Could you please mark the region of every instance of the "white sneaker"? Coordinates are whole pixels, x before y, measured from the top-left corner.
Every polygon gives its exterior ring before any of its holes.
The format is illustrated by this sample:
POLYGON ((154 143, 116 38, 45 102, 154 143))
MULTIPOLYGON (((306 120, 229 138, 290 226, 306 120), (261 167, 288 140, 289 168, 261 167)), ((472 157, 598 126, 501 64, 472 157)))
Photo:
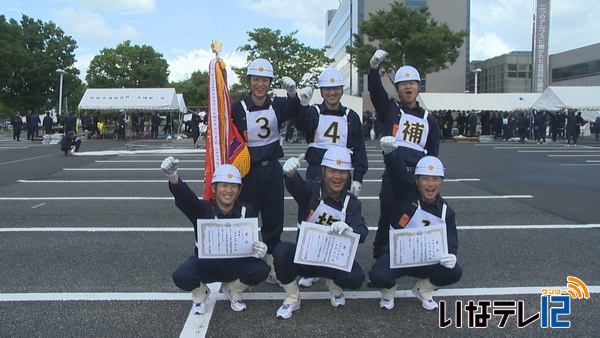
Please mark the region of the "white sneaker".
POLYGON ((318 277, 303 277, 299 280, 298 284, 299 286, 304 287, 311 287, 313 283, 317 282, 321 279, 318 277))
POLYGON ((195 303, 193 307, 193 313, 197 315, 201 315, 206 313, 208 309, 207 305, 205 302, 201 302, 199 303, 195 303))
POLYGON ((344 306, 346 303, 344 294, 343 293, 339 295, 331 295, 330 301, 332 306, 337 307, 344 306))
POLYGON ((234 297, 231 293, 228 283, 222 283, 221 290, 222 293, 230 300, 231 304, 231 309, 237 312, 243 311, 247 308, 246 304, 243 300, 239 300, 234 297))
POLYGON ((429 310, 433 310, 437 308, 438 308, 438 303, 433 300, 431 296, 431 292, 427 292, 428 294, 429 295, 423 294, 420 290, 416 285, 412 290, 413 295, 418 298, 422 302, 422 306, 426 309, 429 310))
POLYGON ((381 309, 389 310, 393 309, 394 305, 394 298, 390 299, 381 298, 379 305, 381 309))
POLYGON ((277 318, 286 319, 290 318, 292 316, 293 312, 299 309, 300 307, 300 301, 299 301, 292 304, 283 304, 277 311, 277 315, 276 313, 277 318))

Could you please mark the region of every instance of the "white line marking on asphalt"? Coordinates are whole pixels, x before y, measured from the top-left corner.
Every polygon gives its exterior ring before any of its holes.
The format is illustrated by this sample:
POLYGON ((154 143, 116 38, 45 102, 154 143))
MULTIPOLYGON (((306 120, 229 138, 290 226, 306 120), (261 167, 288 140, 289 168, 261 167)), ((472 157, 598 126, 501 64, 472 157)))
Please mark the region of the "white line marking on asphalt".
MULTIPOLYGON (((28 228, 0 228, 0 232, 89 232, 193 232, 193 227, 32 227, 28 228)), ((535 229, 543 230, 550 229, 583 229, 600 228, 600 224, 545 224, 543 225, 484 225, 458 226, 457 230, 512 230, 535 229)), ((283 230, 287 232, 297 231, 297 227, 284 227, 283 230)), ((367 227, 371 231, 375 231, 378 227, 367 227)))
MULTIPOLYGON (((18 183, 79 183, 159 183, 163 184, 168 181, 160 179, 162 180, 17 180, 18 183)), ((466 178, 464 179, 444 179, 444 182, 478 182, 481 180, 473 178, 473 179, 466 178)), ((383 181, 380 179, 364 179, 363 183, 367 182, 372 183, 379 183, 383 181)), ((185 182, 192 183, 203 183, 205 180, 190 180, 186 179, 185 182)))
MULTIPOLYGON (((72 201, 95 200, 146 200, 150 201, 155 200, 174 200, 174 197, 153 197, 133 196, 129 197, 117 196, 106 196, 102 197, 90 196, 61 196, 57 197, 0 197, 0 201, 25 201, 48 200, 68 200, 72 201)), ((444 199, 509 199, 532 198, 534 197, 530 195, 499 195, 495 196, 444 196, 444 199)), ((379 196, 361 196, 358 200, 378 200, 379 196)), ((283 200, 293 200, 292 196, 286 196, 283 200)))
POLYGON ((573 155, 569 154, 564 154, 562 155, 546 155, 549 157, 591 157, 600 156, 600 154, 577 154, 573 155))
POLYGON ((42 155, 44 156, 40 156, 29 158, 28 158, 17 160, 5 162, 0 162, 0 165, 10 164, 27 161, 33 160, 37 160, 38 159, 48 157, 53 155, 42 155))
POLYGON ((215 305, 217 300, 221 283, 209 283, 208 286, 211 291, 210 295, 206 302, 207 308, 208 309, 206 313, 202 315, 197 315, 193 313, 193 304, 187 319, 181 332, 179 338, 196 337, 205 337, 206 335, 210 320, 213 314, 215 305))
POLYGON ((560 164, 560 166, 595 166, 600 165, 600 163, 597 164, 595 163, 584 164, 586 163, 582 164, 560 164))
POLYGON ((40 207, 46 204, 47 203, 42 203, 38 204, 34 206, 30 207, 33 209, 40 207))
MULTIPOLYGON (((190 301, 190 293, 120 293, 113 293, 0 293, 0 302, 39 301, 190 301)), ((540 294, 542 289, 563 289, 564 285, 558 286, 529 286, 525 287, 475 288, 450 288, 433 291, 434 296, 455 296, 459 297, 478 296, 499 295, 540 294)), ((257 292, 245 291, 244 300, 283 300, 284 292, 257 292)), ((346 299, 379 299, 382 294, 378 291, 350 291, 343 291, 346 299)), ((302 291, 302 300, 328 300, 331 296, 329 291, 302 291)), ((394 298, 413 298, 412 290, 397 290, 394 298)), ((600 293, 600 285, 587 285, 590 293, 600 293)), ((222 302, 228 299, 220 292, 216 298, 222 302)))

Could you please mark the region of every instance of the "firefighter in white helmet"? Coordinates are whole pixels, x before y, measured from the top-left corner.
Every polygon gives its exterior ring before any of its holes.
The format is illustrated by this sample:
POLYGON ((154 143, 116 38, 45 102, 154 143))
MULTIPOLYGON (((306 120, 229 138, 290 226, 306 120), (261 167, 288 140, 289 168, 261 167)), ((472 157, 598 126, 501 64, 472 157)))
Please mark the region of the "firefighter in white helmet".
MULTIPOLYGON (((413 66, 404 66, 399 68, 395 74, 394 85, 399 101, 389 97, 381 81, 380 64, 388 58, 388 53, 383 50, 376 50, 370 61, 370 71, 368 75, 368 88, 381 128, 382 136, 395 136, 398 146, 396 150, 402 158, 406 165, 408 171, 412 173, 417 162, 424 156, 437 156, 439 151, 439 144, 441 132, 435 117, 420 106, 417 100, 421 83, 420 73, 413 66)), ((380 217, 378 223, 378 229, 373 244, 373 257, 377 259, 381 250, 387 243, 388 226, 393 208, 392 201, 392 195, 389 182, 389 175, 384 171, 379 197, 380 201, 380 217)))
POLYGON ((441 196, 441 190, 446 171, 438 157, 426 156, 420 159, 416 165, 414 176, 407 172, 406 164, 399 153, 394 150, 398 147, 396 140, 393 136, 381 137, 380 144, 384 154, 384 162, 390 177, 389 183, 393 192, 393 207, 391 220, 386 228, 402 229, 444 224, 447 232, 447 253, 443 253, 438 264, 404 268, 390 268, 390 248, 386 247, 371 268, 369 275, 372 286, 380 288, 382 296, 379 306, 384 309, 392 309, 394 305, 394 297, 396 289, 396 280, 401 277, 408 276, 419 278, 412 291, 426 310, 435 310, 438 306, 432 297, 432 292, 440 287, 450 285, 459 281, 462 276, 462 268, 457 262, 458 236, 454 211, 441 196))
MULTIPOLYGON (((304 154, 297 158, 293 157, 287 160, 283 167, 286 188, 298 204, 298 223, 304 221, 331 226, 330 233, 340 235, 345 231, 352 231, 360 235, 360 243, 364 242, 368 232, 362 213, 361 202, 345 188, 352 168, 351 163, 351 157, 346 147, 332 147, 325 152, 322 161, 322 177, 312 180, 305 180, 297 172, 304 154)), ((297 244, 289 242, 280 242, 274 252, 276 273, 285 291, 285 298, 282 305, 277 312, 277 317, 285 319, 291 317, 293 312, 300 308, 300 293, 296 280, 297 276, 324 277, 330 293, 330 302, 332 306, 337 307, 345 305, 345 299, 342 289, 356 289, 360 288, 365 277, 363 270, 355 260, 350 272, 325 267, 293 263, 297 244)))
MULTIPOLYGON (((341 73, 337 69, 327 68, 319 75, 319 87, 323 102, 319 104, 301 108, 300 113, 296 121, 296 127, 305 133, 308 144, 305 159, 308 163, 305 178, 310 181, 322 176, 321 162, 326 151, 333 147, 345 147, 350 151, 355 175, 348 182, 347 189, 358 197, 362 189, 362 180, 368 169, 368 163, 362 124, 358 115, 354 110, 344 106, 340 103, 343 93, 343 89, 345 82, 341 73)), ((319 279, 302 277, 299 281, 299 285, 303 287, 309 287, 319 279)))
POLYGON ((284 187, 279 160, 284 156, 279 128, 282 123, 297 117, 301 105, 308 105, 312 96, 312 88, 304 88, 297 91, 295 81, 289 77, 285 76, 281 79, 281 85, 287 92, 287 97, 269 97, 268 94, 275 76, 272 65, 268 60, 259 58, 250 63, 247 70, 247 80, 251 91, 248 95, 235 101, 232 105, 232 119, 238 131, 243 137, 248 147, 251 159, 251 166, 250 171, 243 179, 243 188, 240 195, 240 200, 252 206, 261 216, 261 235, 268 248, 266 261, 272 268, 267 282, 278 285, 273 266, 272 251, 279 242, 283 231, 284 209, 284 187))
MULTIPOLYGON (((172 274, 173 281, 179 288, 192 292, 193 310, 194 314, 204 314, 207 310, 207 301, 210 291, 206 283, 222 282, 221 291, 230 301, 233 311, 242 311, 247 308, 241 294, 250 286, 256 286, 267 279, 270 269, 269 265, 262 259, 268 250, 266 244, 260 241, 253 242, 254 257, 213 259, 199 258, 197 247, 193 248, 195 253, 182 263, 172 274)), ((257 218, 256 212, 249 206, 238 201, 242 183, 241 175, 237 168, 228 164, 221 165, 214 170, 212 178, 212 188, 215 195, 214 200, 208 201, 200 199, 179 176, 177 171, 179 160, 169 156, 161 163, 161 168, 168 178, 169 182, 169 189, 175 198, 175 205, 184 213, 194 226, 195 238, 197 238, 197 222, 202 219, 229 218, 257 218)))

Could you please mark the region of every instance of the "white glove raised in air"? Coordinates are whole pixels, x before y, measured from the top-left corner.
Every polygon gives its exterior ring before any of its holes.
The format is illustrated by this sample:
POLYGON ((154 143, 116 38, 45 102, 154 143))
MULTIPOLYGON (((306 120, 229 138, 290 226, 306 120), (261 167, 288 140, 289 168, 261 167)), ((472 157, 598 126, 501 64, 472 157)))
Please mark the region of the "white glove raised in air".
POLYGON ((351 184, 350 188, 350 192, 359 197, 360 193, 362 189, 362 185, 361 183, 357 181, 353 181, 351 184))
POLYGON ((391 136, 385 136, 380 139, 380 146, 384 153, 384 155, 386 155, 394 151, 398 146, 395 137, 391 136))
POLYGON ((286 161, 283 166, 283 170, 286 175, 291 176, 301 167, 301 163, 304 158, 305 154, 302 154, 297 157, 292 157, 287 160, 286 161))
POLYGON ((253 252, 259 257, 257 258, 261 258, 265 256, 267 252, 267 245, 264 243, 260 241, 256 241, 253 245, 253 252))
POLYGON ((375 52, 370 60, 370 66, 372 69, 376 69, 379 67, 380 63, 384 61, 388 56, 388 53, 384 50, 379 49, 375 52))
POLYGON ((291 78, 286 76, 281 79, 282 88, 283 87, 288 93, 289 94, 295 94, 296 92, 296 84, 294 80, 291 78))
POLYGON ((170 157, 165 158, 161 165, 161 168, 167 177, 172 177, 176 175, 177 175, 177 170, 179 162, 179 160, 174 158, 175 157, 170 156, 170 157))
POLYGON ((453 269, 455 267, 457 260, 456 256, 453 254, 445 254, 441 256, 440 263, 443 266, 449 269, 453 269))
POLYGON ((311 87, 306 87, 299 90, 298 95, 302 106, 307 106, 309 105, 312 98, 313 92, 313 88, 311 87))
POLYGON ((346 223, 342 221, 337 221, 332 224, 328 233, 341 235, 344 231, 353 231, 351 227, 346 223))

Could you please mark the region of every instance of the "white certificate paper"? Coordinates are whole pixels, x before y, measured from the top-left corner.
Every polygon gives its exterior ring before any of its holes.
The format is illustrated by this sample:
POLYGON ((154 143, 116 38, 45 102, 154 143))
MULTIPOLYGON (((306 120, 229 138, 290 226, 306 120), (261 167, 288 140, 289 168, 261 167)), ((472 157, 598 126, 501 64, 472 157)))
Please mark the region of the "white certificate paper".
POLYGON ((342 235, 334 234, 327 234, 331 227, 307 222, 302 222, 299 228, 300 230, 294 259, 294 263, 317 266, 327 267, 349 272, 351 271, 359 243, 360 235, 349 231, 344 231, 342 235))
POLYGON ((257 257, 253 251, 253 243, 258 240, 258 218, 243 218, 241 219, 197 219, 197 240, 196 245, 198 249, 198 258, 222 258, 257 257))
POLYGON ((389 234, 390 258, 390 268, 401 268, 431 265, 439 263, 442 255, 448 253, 447 236, 446 228, 445 224, 422 227, 390 230, 389 234))

